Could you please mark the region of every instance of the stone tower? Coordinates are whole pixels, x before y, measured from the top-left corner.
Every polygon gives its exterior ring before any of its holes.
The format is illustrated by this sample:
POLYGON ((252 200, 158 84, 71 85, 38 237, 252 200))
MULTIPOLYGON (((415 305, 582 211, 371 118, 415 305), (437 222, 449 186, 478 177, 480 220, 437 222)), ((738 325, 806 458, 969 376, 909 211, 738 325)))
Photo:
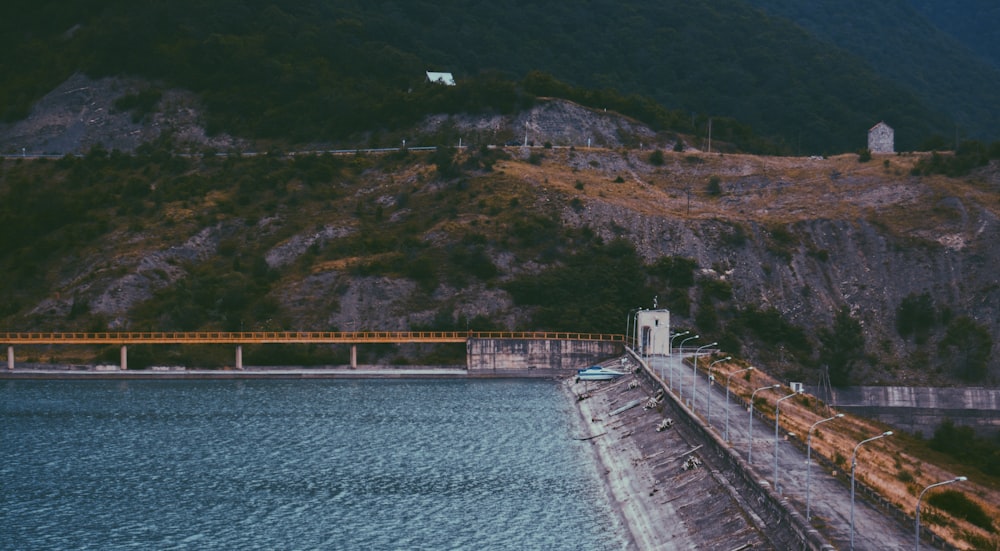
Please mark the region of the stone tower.
POLYGON ((894 130, 884 122, 879 122, 868 131, 868 149, 873 153, 894 153, 894 130))

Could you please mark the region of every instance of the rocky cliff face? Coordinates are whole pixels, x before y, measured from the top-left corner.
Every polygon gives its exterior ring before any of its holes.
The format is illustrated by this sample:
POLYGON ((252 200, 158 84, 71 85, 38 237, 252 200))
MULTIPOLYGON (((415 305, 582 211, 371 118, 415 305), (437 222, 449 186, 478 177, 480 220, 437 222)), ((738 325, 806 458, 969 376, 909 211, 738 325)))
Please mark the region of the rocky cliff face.
POLYGON ((12 124, 0 124, 0 154, 50 155, 83 154, 95 146, 129 152, 168 133, 176 146, 197 151, 206 146, 220 150, 247 149, 248 142, 225 135, 206 136, 198 102, 192 93, 176 89, 165 90, 147 115, 115 108, 115 102, 125 96, 154 88, 151 83, 136 78, 109 78, 93 79, 81 74, 75 74, 37 102, 27 118, 12 124))
MULTIPOLYGON (((580 211, 566 207, 562 215, 567 224, 592 226, 606 239, 625 237, 634 243, 641 255, 650 261, 665 255, 694 258, 705 276, 731 282, 735 303, 775 309, 794 324, 814 330, 830 327, 837 311, 846 306, 863 327, 869 361, 856 376, 870 383, 922 384, 945 381, 950 367, 934 360, 934 350, 900 338, 896 326, 897 310, 906 297, 928 293, 937 307, 954 315, 967 315, 996 335, 1000 334, 1000 229, 995 200, 1000 184, 991 169, 983 170, 969 187, 910 176, 892 166, 909 162, 897 155, 878 159, 870 166, 844 160, 753 160, 730 156, 693 169, 676 164, 662 170, 670 182, 645 184, 637 194, 657 196, 638 208, 625 201, 592 200, 580 211), (721 191, 715 199, 706 199, 702 191, 709 174, 721 175, 721 191), (689 204, 688 189, 695 195, 689 204)), ((674 312, 676 321, 689 324, 692 317, 674 312)), ((996 377, 1000 363, 990 358, 990 370, 996 377)))

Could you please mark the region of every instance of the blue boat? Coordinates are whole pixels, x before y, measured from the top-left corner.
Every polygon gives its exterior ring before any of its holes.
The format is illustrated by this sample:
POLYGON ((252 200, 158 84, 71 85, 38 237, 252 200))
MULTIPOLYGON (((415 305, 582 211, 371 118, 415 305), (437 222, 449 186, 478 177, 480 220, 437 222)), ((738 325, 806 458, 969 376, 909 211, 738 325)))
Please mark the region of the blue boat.
POLYGON ((598 365, 595 365, 585 369, 578 369, 576 377, 577 381, 585 380, 609 380, 618 378, 626 374, 626 373, 598 365))

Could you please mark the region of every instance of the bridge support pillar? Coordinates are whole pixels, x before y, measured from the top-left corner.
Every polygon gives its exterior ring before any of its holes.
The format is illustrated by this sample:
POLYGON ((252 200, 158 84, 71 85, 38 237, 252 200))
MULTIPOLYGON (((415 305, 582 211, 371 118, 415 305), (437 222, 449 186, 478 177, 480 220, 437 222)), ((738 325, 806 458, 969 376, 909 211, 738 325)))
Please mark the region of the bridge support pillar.
POLYGON ((350 360, 350 365, 351 369, 357 369, 357 347, 356 343, 351 345, 350 360))
POLYGON ((127 346, 123 344, 121 348, 120 361, 120 369, 123 371, 127 370, 127 346))
POLYGON ((237 370, 243 370, 243 359, 242 355, 243 355, 242 345, 237 345, 236 350, 236 355, 235 366, 237 370))
POLYGON ((14 370, 15 363, 14 356, 14 349, 11 344, 7 349, 7 370, 14 370))

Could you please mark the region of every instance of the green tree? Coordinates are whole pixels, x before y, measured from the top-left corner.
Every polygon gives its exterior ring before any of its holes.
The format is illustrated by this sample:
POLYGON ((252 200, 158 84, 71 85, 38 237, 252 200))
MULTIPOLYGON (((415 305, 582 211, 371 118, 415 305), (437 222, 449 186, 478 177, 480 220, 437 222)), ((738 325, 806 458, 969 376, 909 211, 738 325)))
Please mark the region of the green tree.
POLYGON ((850 313, 849 309, 845 306, 836 315, 832 329, 820 329, 818 336, 821 344, 819 352, 821 362, 825 364, 829 370, 830 383, 834 386, 848 386, 851 382, 851 374, 855 366, 864 357, 864 336, 861 325, 850 313))
POLYGON ((969 499, 964 493, 954 490, 945 490, 932 494, 928 499, 928 504, 946 511, 975 525, 991 532, 993 531, 993 522, 979 504, 969 499))
POLYGON ((717 197, 721 195, 722 191, 720 183, 721 181, 718 176, 712 176, 710 179, 706 189, 706 191, 709 195, 713 197, 717 197))
POLYGON ((619 320, 622 312, 633 306, 649 300, 654 293, 646 287, 644 270, 633 245, 627 241, 618 239, 605 244, 586 248, 564 258, 561 263, 537 274, 520 277, 502 286, 512 294, 517 304, 537 307, 532 322, 534 329, 553 331, 577 331, 610 332, 621 331, 619 320))
POLYGON ((992 476, 1000 476, 1000 432, 996 433, 993 438, 979 438, 972 427, 964 426, 958 426, 950 419, 945 418, 935 430, 933 436, 928 442, 930 447, 935 450, 948 455, 962 464, 973 466, 992 476))
POLYGON ((456 152, 454 148, 449 146, 438 146, 429 159, 436 167, 438 174, 443 178, 452 178, 458 176, 461 172, 458 166, 454 162, 456 152))
POLYGON ((945 336, 939 344, 939 353, 942 357, 951 361, 957 375, 968 382, 982 381, 988 373, 988 361, 992 348, 992 339, 988 330, 967 316, 961 316, 954 319, 948 326, 945 336))
POLYGON ((899 335, 905 339, 913 336, 917 344, 924 344, 936 322, 934 303, 927 292, 918 295, 912 293, 903 299, 897 310, 896 325, 899 335))

